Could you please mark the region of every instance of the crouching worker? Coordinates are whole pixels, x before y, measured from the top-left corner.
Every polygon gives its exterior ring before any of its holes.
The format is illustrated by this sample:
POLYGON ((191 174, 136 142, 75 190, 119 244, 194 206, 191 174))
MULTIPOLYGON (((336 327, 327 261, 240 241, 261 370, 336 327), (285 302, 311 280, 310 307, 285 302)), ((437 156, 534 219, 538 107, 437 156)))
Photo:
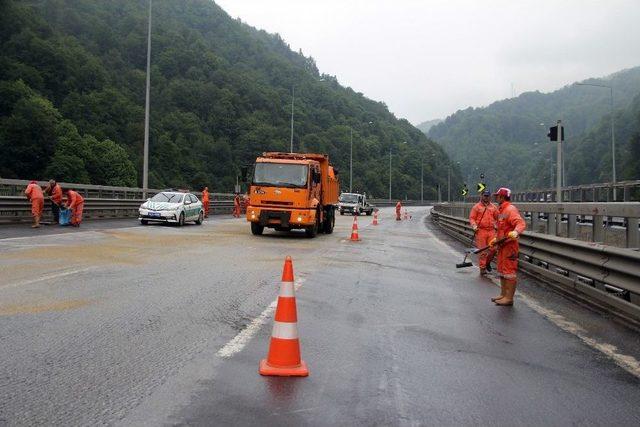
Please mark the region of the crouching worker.
POLYGON ((71 210, 71 225, 75 227, 79 227, 82 220, 82 216, 84 207, 84 198, 77 192, 73 190, 68 189, 63 191, 66 195, 67 200, 66 207, 71 210))
POLYGON ((26 188, 24 193, 29 201, 31 202, 31 212, 33 219, 33 223, 32 228, 39 228, 44 206, 44 195, 42 189, 38 184, 37 181, 31 181, 26 188))
POLYGON ((517 208, 510 203, 510 195, 511 191, 507 188, 500 188, 494 195, 498 204, 497 227, 497 237, 490 242, 492 247, 497 246, 497 269, 500 276, 501 292, 500 296, 491 299, 497 306, 512 306, 517 282, 517 273, 519 250, 518 236, 526 229, 526 224, 519 212, 517 208), (497 241, 504 238, 507 238, 502 244, 497 245, 497 241))
POLYGON ((63 196, 61 187, 55 180, 51 179, 48 184, 44 189, 44 193, 48 195, 51 201, 51 207, 54 223, 57 224, 59 223, 59 214, 63 196))

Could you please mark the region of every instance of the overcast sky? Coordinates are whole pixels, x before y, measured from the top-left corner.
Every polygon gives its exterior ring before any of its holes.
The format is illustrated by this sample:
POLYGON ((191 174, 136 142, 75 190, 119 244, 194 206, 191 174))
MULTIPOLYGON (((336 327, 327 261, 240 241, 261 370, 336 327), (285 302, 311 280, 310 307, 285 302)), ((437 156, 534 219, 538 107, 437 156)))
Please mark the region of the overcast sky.
POLYGON ((552 91, 577 80, 605 75, 640 64, 640 0, 555 0, 466 1, 394 0, 215 0, 233 17, 239 17, 248 24, 272 33, 279 33, 292 48, 314 58, 321 72, 336 76, 341 84, 349 86, 375 100, 385 102, 393 113, 416 124, 428 119, 443 118, 459 109, 487 105, 496 100, 511 97, 513 84, 516 94, 531 90, 552 91))

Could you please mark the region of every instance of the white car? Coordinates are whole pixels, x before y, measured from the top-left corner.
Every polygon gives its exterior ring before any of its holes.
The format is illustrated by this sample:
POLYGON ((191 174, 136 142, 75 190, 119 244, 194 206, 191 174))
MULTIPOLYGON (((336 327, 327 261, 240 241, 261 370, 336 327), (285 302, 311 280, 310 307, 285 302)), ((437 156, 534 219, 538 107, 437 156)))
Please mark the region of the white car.
POLYGON ((204 210, 201 202, 194 194, 181 192, 165 191, 157 194, 140 206, 139 211, 139 219, 142 225, 146 225, 150 222, 159 222, 174 223, 181 225, 188 221, 193 221, 198 225, 202 224, 204 217, 204 210))

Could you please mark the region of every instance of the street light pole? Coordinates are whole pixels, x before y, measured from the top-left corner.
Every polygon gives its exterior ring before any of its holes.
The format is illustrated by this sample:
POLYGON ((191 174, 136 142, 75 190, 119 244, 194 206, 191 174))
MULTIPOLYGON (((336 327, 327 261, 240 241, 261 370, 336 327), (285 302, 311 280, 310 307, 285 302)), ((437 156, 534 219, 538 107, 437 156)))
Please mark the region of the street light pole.
POLYGON ((616 163, 615 135, 614 115, 613 92, 613 85, 606 85, 586 83, 576 83, 576 85, 585 86, 590 86, 597 87, 606 88, 610 89, 610 113, 611 135, 612 164, 612 174, 613 196, 613 201, 617 201, 617 191, 615 186, 617 182, 616 163))
POLYGON ((392 175, 392 150, 390 146, 389 155, 389 201, 393 200, 392 199, 392 189, 391 185, 392 175))
POLYGON ((149 120, 150 98, 150 63, 151 41, 152 8, 152 0, 150 0, 149 3, 148 28, 147 51, 146 78, 145 118, 144 138, 143 155, 143 198, 147 198, 148 184, 148 173, 149 161, 148 157, 149 151, 149 120))
POLYGON ((423 172, 424 160, 425 159, 421 158, 421 204, 424 204, 424 191, 423 172))
POLYGON ((292 85, 292 95, 291 116, 291 123, 290 144, 290 152, 293 153, 293 141, 294 121, 294 111, 295 91, 295 86, 292 85))
POLYGON ((447 198, 447 202, 451 203, 451 164, 449 164, 448 167, 448 187, 447 198))
POLYGON ((353 142, 352 127, 350 127, 350 182, 349 191, 351 194, 352 190, 352 186, 353 170, 353 142))

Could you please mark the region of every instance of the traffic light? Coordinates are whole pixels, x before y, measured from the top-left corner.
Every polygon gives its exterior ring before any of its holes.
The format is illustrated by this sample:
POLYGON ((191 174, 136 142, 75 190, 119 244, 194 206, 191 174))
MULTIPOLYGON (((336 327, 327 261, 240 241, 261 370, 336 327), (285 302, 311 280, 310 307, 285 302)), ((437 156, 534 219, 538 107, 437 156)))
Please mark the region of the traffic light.
MULTIPOLYGON (((558 140, 558 126, 554 126, 549 128, 549 132, 547 135, 552 142, 557 142, 558 140)), ((561 138, 562 142, 563 141, 565 140, 564 127, 562 127, 561 138)))

